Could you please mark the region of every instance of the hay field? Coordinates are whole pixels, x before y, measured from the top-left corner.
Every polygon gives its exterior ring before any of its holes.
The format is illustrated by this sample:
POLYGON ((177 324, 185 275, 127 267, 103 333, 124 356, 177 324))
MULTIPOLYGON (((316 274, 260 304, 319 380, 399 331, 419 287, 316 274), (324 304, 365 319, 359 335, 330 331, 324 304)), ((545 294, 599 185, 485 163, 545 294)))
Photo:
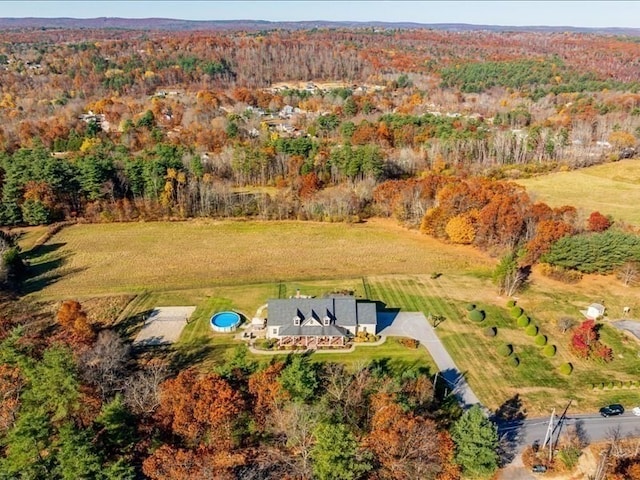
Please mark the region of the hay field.
POLYGON ((303 222, 197 221, 169 223, 165 222, 143 223, 76 225, 64 229, 42 246, 28 253, 32 276, 25 286, 27 291, 46 298, 85 297, 105 294, 136 293, 147 291, 170 291, 228 285, 254 284, 267 282, 349 278, 382 274, 447 272, 491 268, 493 262, 470 247, 447 245, 419 233, 398 227, 391 221, 373 221, 355 225, 303 222))
POLYGON ((619 220, 636 225, 640 225, 640 211, 637 207, 640 203, 640 161, 636 159, 630 159, 567 172, 558 172, 527 179, 520 179, 515 181, 525 187, 533 199, 547 203, 551 206, 572 205, 579 209, 585 216, 596 210, 605 215, 612 215, 615 220, 619 220))

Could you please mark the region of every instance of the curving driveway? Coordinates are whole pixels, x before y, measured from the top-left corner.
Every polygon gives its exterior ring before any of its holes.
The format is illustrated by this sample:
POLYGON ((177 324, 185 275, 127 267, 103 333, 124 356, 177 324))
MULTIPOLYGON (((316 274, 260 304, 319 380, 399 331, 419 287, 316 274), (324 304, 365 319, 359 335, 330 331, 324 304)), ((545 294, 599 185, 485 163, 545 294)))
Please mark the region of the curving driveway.
POLYGON ((409 337, 417 340, 426 347, 437 366, 439 370, 439 378, 443 378, 453 389, 452 393, 457 397, 464 408, 481 403, 468 384, 435 332, 432 326, 422 312, 383 312, 378 314, 378 322, 381 327, 379 334, 389 336, 400 336, 409 337))

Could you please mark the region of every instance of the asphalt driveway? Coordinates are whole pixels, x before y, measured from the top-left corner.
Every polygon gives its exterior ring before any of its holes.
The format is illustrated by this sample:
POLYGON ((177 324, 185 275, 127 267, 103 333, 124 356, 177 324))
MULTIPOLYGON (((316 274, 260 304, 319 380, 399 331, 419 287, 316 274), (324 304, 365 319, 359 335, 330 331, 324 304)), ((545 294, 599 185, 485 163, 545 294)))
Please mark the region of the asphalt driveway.
POLYGON ((479 400, 470 387, 435 332, 435 331, 422 312, 384 312, 378 314, 378 322, 382 328, 379 334, 389 336, 400 336, 409 337, 417 340, 428 350, 439 370, 439 374, 450 386, 462 405, 466 408, 476 404, 480 404, 479 400))

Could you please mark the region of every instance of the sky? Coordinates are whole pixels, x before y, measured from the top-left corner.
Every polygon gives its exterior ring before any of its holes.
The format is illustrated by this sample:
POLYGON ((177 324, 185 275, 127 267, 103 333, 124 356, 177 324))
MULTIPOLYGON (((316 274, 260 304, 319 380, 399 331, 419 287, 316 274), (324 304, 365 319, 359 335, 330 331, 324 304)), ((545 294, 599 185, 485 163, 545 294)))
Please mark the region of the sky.
POLYGON ((490 25, 521 26, 622 27, 640 28, 640 1, 408 1, 293 1, 192 1, 188 0, 162 1, 111 0, 107 1, 12 1, 0 0, 0 17, 60 17, 83 18, 108 17, 139 18, 164 18, 198 20, 254 20, 287 21, 321 20, 334 21, 371 21, 437 23, 460 23, 490 25))

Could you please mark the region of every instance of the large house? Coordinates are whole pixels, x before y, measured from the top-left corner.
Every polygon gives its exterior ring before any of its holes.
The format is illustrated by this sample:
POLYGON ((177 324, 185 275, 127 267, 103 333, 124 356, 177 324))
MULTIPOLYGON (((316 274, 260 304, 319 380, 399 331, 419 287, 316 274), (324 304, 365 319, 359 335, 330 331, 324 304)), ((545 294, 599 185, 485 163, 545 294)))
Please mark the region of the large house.
POLYGON ((324 298, 306 298, 272 299, 268 301, 268 311, 266 329, 266 338, 277 338, 280 346, 301 346, 310 348, 344 346, 348 339, 353 337, 361 332, 376 334, 377 322, 376 304, 368 301, 357 300, 352 296, 331 296, 324 298))

